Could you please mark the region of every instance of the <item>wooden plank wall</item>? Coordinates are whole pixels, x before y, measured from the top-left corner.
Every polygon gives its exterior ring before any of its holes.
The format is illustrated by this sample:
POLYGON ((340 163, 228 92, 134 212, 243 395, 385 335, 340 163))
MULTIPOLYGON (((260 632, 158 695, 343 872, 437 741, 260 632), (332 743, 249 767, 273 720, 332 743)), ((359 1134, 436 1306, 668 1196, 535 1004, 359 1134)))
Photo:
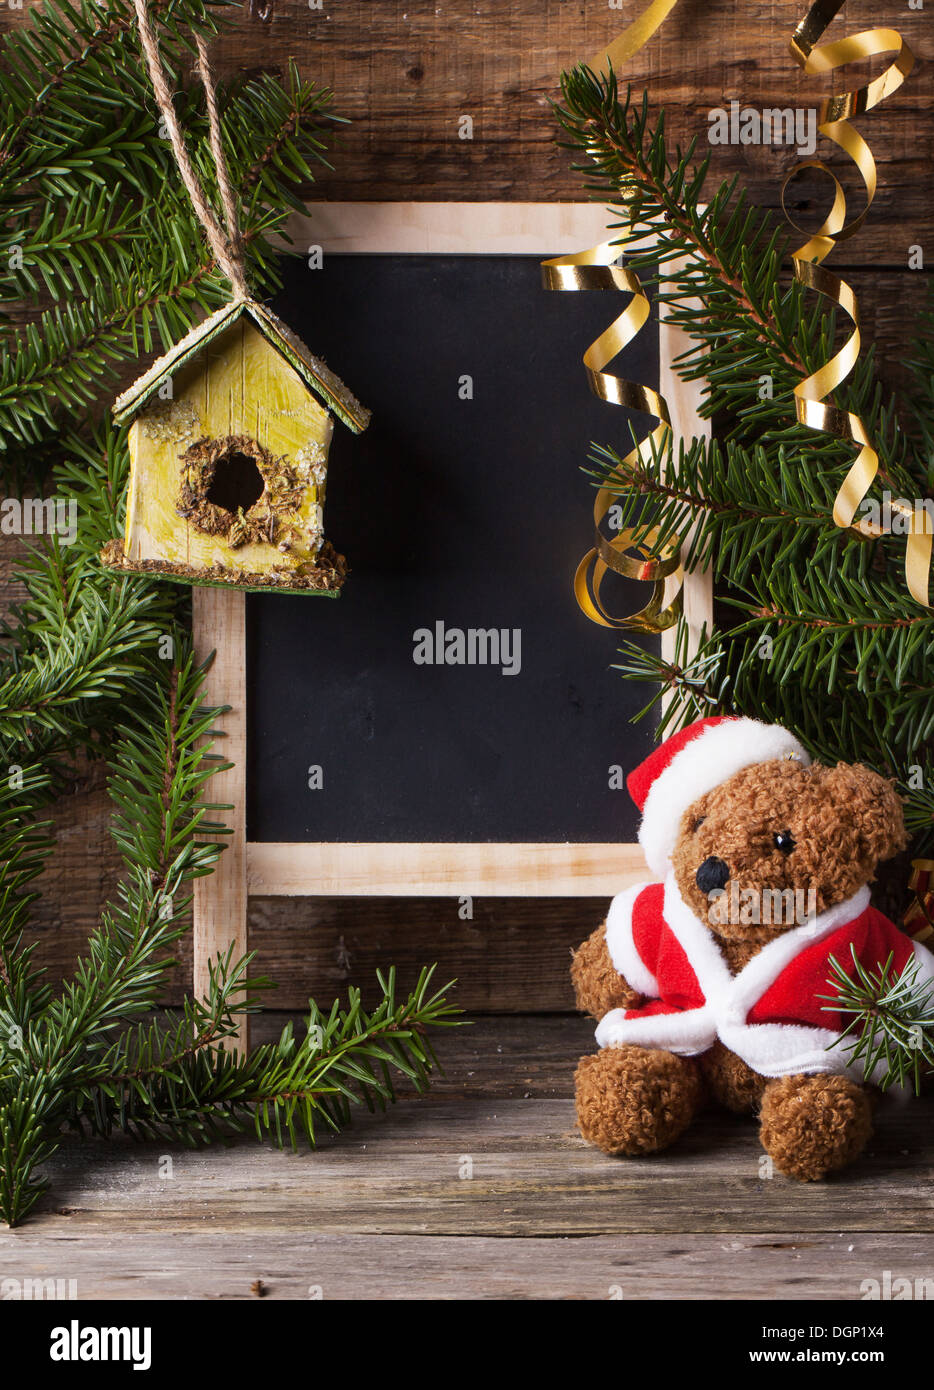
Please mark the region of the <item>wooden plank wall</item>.
MULTIPOLYGON (((213 55, 217 73, 285 71, 290 58, 337 92, 337 109, 352 120, 333 158, 335 168, 308 195, 341 200, 577 200, 583 195, 568 154, 556 147, 549 106, 562 67, 593 54, 642 8, 640 0, 623 0, 622 10, 597 0, 328 0, 317 10, 303 0, 267 0, 268 23, 242 12, 213 55), (472 116, 474 140, 458 139, 458 120, 472 116)), ((300 1008, 313 990, 325 996, 394 959, 407 979, 421 962, 439 959, 442 976, 459 975, 461 1003, 476 1011, 561 1010, 571 1006, 566 973, 568 950, 594 926, 601 905, 593 900, 475 900, 473 920, 461 921, 456 900, 257 900, 250 901, 250 925, 261 968, 278 980, 277 1008, 300 1008)), ((625 75, 639 92, 647 84, 654 108, 664 107, 670 133, 684 143, 696 135, 706 146, 707 112, 733 99, 754 106, 809 106, 883 64, 818 79, 805 78, 791 62, 786 41, 806 8, 802 0, 682 0, 672 17, 625 75)), ((934 247, 934 171, 930 157, 932 86, 922 62, 901 91, 858 123, 874 150, 879 169, 879 192, 866 226, 833 262, 858 290, 867 340, 877 341, 886 379, 898 383, 906 306, 916 298, 917 273, 907 270, 908 246, 934 247)), ((59 849, 46 874, 35 930, 41 959, 56 975, 69 969, 117 872, 106 830, 108 807, 101 768, 80 771, 72 792, 59 806, 59 849)), ((797 159, 785 148, 728 146, 714 150, 716 175, 738 174, 758 202, 776 208, 781 180, 797 159)), ((905 0, 850 0, 831 37, 879 25, 897 28, 922 60, 929 46, 926 11, 909 9, 905 0)), ((0 546, 0 604, 15 602, 15 543, 4 537, 0 546)), ((802 219, 814 218, 823 190, 801 184, 790 201, 802 219)), ((22 21, 23 12, 2 7, 0 28, 22 21)), ((842 159, 836 164, 849 190, 859 192, 842 159)), ((182 960, 177 989, 190 977, 190 958, 182 960)))

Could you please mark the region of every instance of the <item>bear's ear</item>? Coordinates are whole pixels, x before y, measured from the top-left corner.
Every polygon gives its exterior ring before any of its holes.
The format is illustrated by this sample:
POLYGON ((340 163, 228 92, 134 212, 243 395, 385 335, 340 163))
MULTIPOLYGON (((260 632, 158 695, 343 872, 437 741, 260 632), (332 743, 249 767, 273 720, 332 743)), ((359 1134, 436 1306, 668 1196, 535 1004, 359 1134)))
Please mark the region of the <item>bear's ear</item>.
POLYGON ((909 843, 904 824, 902 801, 895 789, 894 780, 885 778, 865 765, 838 763, 836 767, 828 771, 827 782, 832 786, 835 803, 846 809, 859 839, 860 858, 878 863, 890 858, 909 843))

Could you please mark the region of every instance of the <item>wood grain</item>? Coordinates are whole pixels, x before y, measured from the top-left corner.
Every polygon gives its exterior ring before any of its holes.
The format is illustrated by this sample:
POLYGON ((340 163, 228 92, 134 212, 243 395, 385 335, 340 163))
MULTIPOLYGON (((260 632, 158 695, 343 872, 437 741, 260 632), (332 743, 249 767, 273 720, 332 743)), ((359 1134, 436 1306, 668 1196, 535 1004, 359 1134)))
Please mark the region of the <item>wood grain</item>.
POLYGON ((934 1202, 926 1139, 934 1113, 934 1099, 881 1105, 869 1154, 846 1174, 824 1184, 802 1185, 768 1173, 752 1121, 709 1111, 672 1151, 646 1159, 614 1160, 587 1146, 576 1131, 571 1086, 575 1059, 593 1046, 589 1026, 580 1019, 511 1018, 454 1030, 437 1043, 447 1072, 424 1099, 403 1098, 385 1117, 362 1114, 341 1136, 324 1139, 316 1152, 281 1153, 248 1140, 198 1153, 164 1144, 66 1143, 48 1168, 55 1184, 37 1219, 14 1233, 0 1233, 0 1278, 76 1278, 78 1298, 248 1298, 252 1281, 261 1277, 271 1297, 444 1298, 859 1298, 861 1281, 891 1272, 912 1277, 929 1275, 934 1249, 934 1202))
MULTIPOLYGON (((206 686, 206 698, 216 705, 230 707, 221 722, 223 737, 219 751, 232 766, 215 774, 210 783, 209 794, 211 801, 231 806, 221 814, 231 833, 220 838, 225 847, 212 874, 195 880, 193 912, 193 968, 195 996, 204 997, 209 990, 211 969, 230 952, 233 963, 243 958, 248 952, 245 817, 246 719, 246 687, 243 654, 245 642, 245 595, 232 589, 196 588, 193 592, 193 636, 196 655, 202 662, 213 649, 215 654, 206 686)), ((239 1035, 240 1048, 248 1048, 248 1020, 243 1021, 239 1035)))
POLYGON ((930 1234, 792 1231, 782 1227, 754 1234, 594 1235, 571 1240, 536 1237, 347 1235, 294 1227, 285 1213, 280 1227, 252 1233, 246 1242, 229 1229, 191 1232, 134 1231, 130 1243, 110 1226, 82 1227, 79 1244, 64 1221, 57 1232, 17 1231, 15 1251, 4 1252, 0 1234, 0 1278, 75 1279, 78 1300, 257 1300, 252 1286, 261 1279, 264 1300, 616 1300, 859 1300, 864 1279, 882 1280, 884 1270, 923 1279, 934 1263, 934 1238, 930 1234))
POLYGON ((476 898, 472 904, 473 919, 463 920, 459 900, 452 896, 444 899, 254 898, 250 900, 249 933, 251 948, 257 951, 257 967, 267 971, 278 984, 272 1002, 279 1008, 300 1008, 312 993, 323 1002, 345 992, 349 983, 360 986, 368 998, 373 992, 376 969, 396 964, 401 989, 413 984, 422 965, 436 962, 439 982, 457 978, 456 1003, 471 1012, 566 1012, 575 1006, 569 978, 571 951, 602 921, 609 900, 476 898))
MULTIPOLYGON (((315 13, 300 0, 278 0, 271 25, 242 24, 217 47, 225 70, 284 69, 289 57, 336 93, 337 108, 352 120, 334 156, 335 172, 316 181, 315 197, 376 200, 577 200, 582 186, 567 152, 558 148, 549 108, 562 68, 590 57, 644 6, 634 0, 620 13, 599 0, 510 0, 510 5, 480 6, 472 0, 392 0, 340 0, 315 13), (474 139, 458 139, 458 119, 464 113, 473 117, 474 139)), ((860 65, 823 79, 805 77, 790 58, 787 41, 808 5, 787 0, 683 0, 665 25, 620 77, 639 91, 648 86, 653 109, 664 110, 671 138, 685 144, 694 137, 707 150, 708 112, 733 98, 745 105, 815 107, 823 96, 861 79, 860 65)), ((932 171, 919 135, 931 115, 932 87, 918 67, 901 90, 857 124, 873 147, 881 175, 871 217, 840 262, 905 266, 910 242, 928 242, 934 216, 932 171)), ((780 181, 799 161, 791 149, 748 145, 714 147, 713 177, 740 176, 755 202, 778 209, 780 181)), ((895 26, 921 57, 930 45, 923 12, 851 0, 830 31, 831 38, 881 24, 895 26)), ((804 218, 813 217, 827 190, 803 185, 790 196, 791 209, 804 218)), ((858 207, 858 180, 852 180, 844 158, 834 160, 858 207)))
POLYGON ((479 896, 520 897, 537 895, 607 897, 650 877, 642 850, 635 844, 495 843, 249 843, 247 847, 247 881, 251 895, 292 896, 320 893, 329 896, 479 896))

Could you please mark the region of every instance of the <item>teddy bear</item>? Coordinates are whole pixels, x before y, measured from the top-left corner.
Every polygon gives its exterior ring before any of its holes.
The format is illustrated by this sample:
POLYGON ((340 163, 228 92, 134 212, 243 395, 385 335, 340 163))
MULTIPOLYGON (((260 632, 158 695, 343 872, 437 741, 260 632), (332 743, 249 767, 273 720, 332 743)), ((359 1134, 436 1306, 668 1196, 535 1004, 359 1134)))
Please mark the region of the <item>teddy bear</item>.
POLYGON ((682 1134, 709 1100, 739 1112, 759 1112, 761 1144, 781 1173, 805 1181, 820 1179, 857 1159, 872 1133, 873 1087, 839 1042, 852 1017, 834 1009, 831 957, 852 976, 855 958, 870 968, 891 963, 897 973, 913 958, 921 981, 934 980, 934 957, 870 905, 869 887, 879 863, 906 846, 901 802, 892 782, 862 764, 815 764, 791 732, 752 719, 732 716, 701 719, 664 741, 626 780, 641 817, 639 841, 656 882, 637 884, 614 898, 604 922, 574 954, 571 973, 579 1008, 597 1019, 597 1052, 580 1060, 575 1077, 577 1120, 584 1138, 611 1155, 644 1155, 663 1150, 682 1134))

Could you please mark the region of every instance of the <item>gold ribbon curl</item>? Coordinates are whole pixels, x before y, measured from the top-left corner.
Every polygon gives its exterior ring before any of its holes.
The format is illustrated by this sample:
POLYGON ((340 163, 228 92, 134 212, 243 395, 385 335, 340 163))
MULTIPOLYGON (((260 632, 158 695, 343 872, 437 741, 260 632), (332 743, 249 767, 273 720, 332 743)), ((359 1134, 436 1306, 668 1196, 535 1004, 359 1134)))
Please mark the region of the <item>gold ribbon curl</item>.
MULTIPOLYGON (((574 593, 580 607, 589 619, 606 627, 636 629, 658 633, 674 625, 680 612, 682 573, 679 547, 660 544, 657 530, 625 528, 609 539, 601 528, 617 495, 609 486, 598 490, 594 505, 595 544, 580 562, 574 578, 574 593), (651 598, 642 610, 624 617, 611 615, 601 599, 601 585, 608 571, 654 584, 651 598), (667 606, 664 599, 670 584, 673 594, 667 606)), ((668 406, 660 392, 603 370, 638 335, 649 316, 650 304, 636 273, 616 264, 625 246, 620 243, 606 242, 587 251, 543 261, 542 279, 545 289, 561 291, 606 290, 627 291, 633 296, 628 306, 586 350, 582 358, 591 390, 601 400, 655 416, 659 423, 621 462, 621 468, 651 458, 661 448, 671 428, 668 406)), ((679 0, 655 0, 624 31, 587 64, 594 71, 619 67, 647 43, 675 7, 679 0)))
MULTIPOLYGON (((817 0, 798 26, 790 42, 791 53, 808 76, 834 71, 849 63, 892 51, 896 56, 883 72, 867 84, 824 99, 819 109, 818 130, 844 151, 855 164, 866 190, 866 203, 859 215, 847 224, 845 194, 835 174, 820 160, 803 161, 785 180, 780 195, 787 222, 798 232, 804 232, 787 211, 787 185, 805 168, 815 168, 828 176, 834 187, 834 202, 823 224, 793 253, 792 263, 797 280, 843 309, 853 323, 852 334, 828 362, 797 385, 794 391, 798 421, 811 429, 830 434, 858 446, 859 451, 839 489, 833 506, 834 523, 875 539, 886 529, 855 518, 879 471, 879 461, 860 416, 826 403, 826 399, 848 376, 858 360, 861 344, 857 298, 849 284, 820 264, 839 241, 852 237, 862 226, 874 199, 877 185, 876 165, 869 146, 849 120, 871 110, 900 87, 914 66, 914 55, 895 29, 874 29, 822 45, 818 41, 846 0, 817 0)), ((896 499, 891 507, 908 520, 905 568, 908 590, 916 601, 928 608, 932 536, 924 509, 919 514, 896 499)))
POLYGON ((616 71, 622 63, 627 61, 648 42, 676 6, 679 0, 652 0, 651 4, 614 40, 587 64, 595 72, 610 66, 616 71))
MULTIPOLYGON (((650 531, 637 538, 635 530, 627 527, 608 539, 601 527, 619 491, 605 486, 598 490, 594 505, 595 544, 578 565, 573 586, 579 606, 592 621, 613 628, 631 628, 659 632, 674 624, 680 610, 681 557, 677 547, 658 547, 658 532, 650 531), (601 598, 601 584, 608 571, 654 584, 652 597, 641 611, 623 618, 611 616, 601 598), (671 575, 676 591, 670 603, 664 607, 665 589, 671 575)), ((652 457, 663 445, 671 427, 668 406, 661 394, 652 388, 606 372, 604 368, 638 335, 648 318, 651 306, 635 272, 615 264, 622 250, 619 243, 605 242, 587 251, 542 262, 542 279, 545 289, 562 291, 625 290, 633 296, 625 309, 587 349, 582 358, 592 393, 602 400, 655 416, 659 423, 621 462, 621 469, 652 457)))

